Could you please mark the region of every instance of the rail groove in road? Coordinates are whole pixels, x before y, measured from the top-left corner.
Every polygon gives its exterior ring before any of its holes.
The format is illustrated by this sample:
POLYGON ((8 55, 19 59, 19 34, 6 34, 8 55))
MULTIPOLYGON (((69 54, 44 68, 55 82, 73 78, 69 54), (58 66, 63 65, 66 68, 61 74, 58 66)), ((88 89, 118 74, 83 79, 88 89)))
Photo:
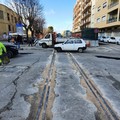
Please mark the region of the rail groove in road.
POLYGON ((39 104, 37 112, 35 119, 36 120, 43 119, 41 120, 46 120, 46 108, 47 110, 48 100, 49 96, 51 87, 51 82, 53 70, 55 59, 55 51, 53 50, 51 61, 48 69, 49 69, 47 74, 46 77, 46 78, 43 90, 42 89, 42 94, 39 104))
POLYGON ((102 96, 98 89, 95 85, 96 84, 93 84, 88 76, 83 69, 79 64, 72 54, 70 53, 68 53, 69 56, 71 60, 75 66, 76 68, 82 76, 85 81, 85 83, 93 95, 100 107, 101 107, 102 111, 104 111, 104 112, 106 116, 107 120, 120 120, 120 119, 110 105, 110 103, 108 103, 106 99, 102 96))

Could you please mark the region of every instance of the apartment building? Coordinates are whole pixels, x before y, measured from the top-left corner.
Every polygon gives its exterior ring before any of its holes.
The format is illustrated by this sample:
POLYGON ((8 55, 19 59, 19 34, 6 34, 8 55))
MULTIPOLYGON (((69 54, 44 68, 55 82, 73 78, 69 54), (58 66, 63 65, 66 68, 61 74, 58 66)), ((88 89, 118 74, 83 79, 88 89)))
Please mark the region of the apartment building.
POLYGON ((91 7, 92 3, 91 0, 82 0, 83 5, 82 8, 82 19, 80 20, 82 20, 80 25, 80 29, 89 28, 91 27, 91 7))
POLYGON ((99 35, 102 36, 100 35, 111 36, 120 36, 120 0, 96 0, 95 3, 96 12, 95 13, 95 27, 99 28, 99 35))
POLYGON ((0 4, 0 36, 4 35, 3 34, 3 33, 7 33, 8 34, 10 32, 16 32, 16 25, 18 17, 16 13, 6 6, 2 4, 0 4))
POLYGON ((80 1, 82 0, 77 0, 75 6, 74 5, 74 10, 73 15, 74 13, 73 18, 73 31, 75 32, 79 32, 80 30, 80 15, 81 11, 80 13, 81 6, 80 1))
POLYGON ((95 23, 94 25, 95 21, 94 23, 95 19, 95 11, 96 13, 95 4, 95 0, 91 0, 92 4, 91 5, 91 28, 94 28, 95 27, 95 23))
POLYGON ((79 32, 83 29, 86 28, 90 28, 91 26, 91 7, 92 3, 91 0, 77 0, 75 6, 74 7, 74 11, 73 26, 73 32, 79 32))
POLYGON ((73 32, 80 32, 82 29, 87 28, 98 28, 99 30, 99 36, 116 36, 120 37, 120 0, 77 0, 75 5, 74 8, 73 28, 73 32))

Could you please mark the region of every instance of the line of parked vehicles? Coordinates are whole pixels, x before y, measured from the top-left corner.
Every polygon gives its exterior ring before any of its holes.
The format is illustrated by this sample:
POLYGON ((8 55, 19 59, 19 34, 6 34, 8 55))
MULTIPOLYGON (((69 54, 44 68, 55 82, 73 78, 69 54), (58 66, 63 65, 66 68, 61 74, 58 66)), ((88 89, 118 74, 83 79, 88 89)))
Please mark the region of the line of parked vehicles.
MULTIPOLYGON (((41 45, 44 48, 51 46, 53 43, 51 42, 58 43, 55 45, 54 46, 54 50, 55 48, 58 52, 64 50, 70 50, 74 51, 74 50, 79 52, 83 52, 87 47, 87 45, 84 40, 80 39, 71 39, 65 38, 67 39, 63 38, 54 38, 55 37, 50 33, 47 35, 42 39, 38 41, 37 39, 37 44, 41 45), (61 43, 61 44, 57 44, 59 43, 61 43), (54 41, 52 40, 54 39, 54 41)), ((7 50, 8 57, 11 58, 17 55, 18 53, 18 51, 17 46, 9 43, 5 44, 4 42, 4 44, 7 50)), ((115 43, 120 45, 120 37, 114 37, 100 36, 102 37, 98 37, 98 40, 101 42, 111 43, 115 43)))
POLYGON ((105 36, 101 36, 97 38, 99 39, 98 40, 101 42, 114 43, 120 45, 120 37, 111 37, 105 36))

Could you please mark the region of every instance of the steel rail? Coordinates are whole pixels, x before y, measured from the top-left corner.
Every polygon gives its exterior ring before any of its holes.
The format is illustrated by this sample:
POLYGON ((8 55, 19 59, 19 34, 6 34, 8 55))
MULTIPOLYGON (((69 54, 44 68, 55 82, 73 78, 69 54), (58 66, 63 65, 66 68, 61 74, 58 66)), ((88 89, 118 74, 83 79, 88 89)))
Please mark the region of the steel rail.
POLYGON ((47 75, 46 74, 47 77, 45 81, 44 87, 42 91, 42 95, 39 103, 37 112, 34 120, 39 120, 41 114, 42 117, 42 120, 46 120, 46 111, 48 103, 49 96, 50 92, 50 88, 51 80, 53 69, 54 64, 55 60, 55 50, 53 50, 52 56, 49 68, 47 75), (41 112, 43 108, 43 113, 41 113, 41 112), (45 99, 45 103, 44 101, 45 99))
POLYGON ((87 74, 85 73, 83 69, 79 64, 72 54, 70 53, 67 54, 69 55, 71 60, 74 64, 84 79, 86 84, 91 91, 94 96, 100 105, 100 106, 106 114, 104 115, 107 115, 108 120, 120 120, 120 119, 115 112, 111 107, 106 100, 101 94, 95 86, 91 81, 87 74))

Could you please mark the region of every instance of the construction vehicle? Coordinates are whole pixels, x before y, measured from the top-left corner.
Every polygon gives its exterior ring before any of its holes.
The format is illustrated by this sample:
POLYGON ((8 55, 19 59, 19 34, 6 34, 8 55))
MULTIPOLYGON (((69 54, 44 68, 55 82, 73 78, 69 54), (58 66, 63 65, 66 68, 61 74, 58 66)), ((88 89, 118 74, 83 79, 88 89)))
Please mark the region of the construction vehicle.
POLYGON ((66 41, 67 39, 68 38, 56 37, 56 33, 49 33, 45 35, 44 38, 39 40, 38 43, 38 44, 44 48, 46 48, 52 46, 53 46, 58 43, 62 43, 66 41))

